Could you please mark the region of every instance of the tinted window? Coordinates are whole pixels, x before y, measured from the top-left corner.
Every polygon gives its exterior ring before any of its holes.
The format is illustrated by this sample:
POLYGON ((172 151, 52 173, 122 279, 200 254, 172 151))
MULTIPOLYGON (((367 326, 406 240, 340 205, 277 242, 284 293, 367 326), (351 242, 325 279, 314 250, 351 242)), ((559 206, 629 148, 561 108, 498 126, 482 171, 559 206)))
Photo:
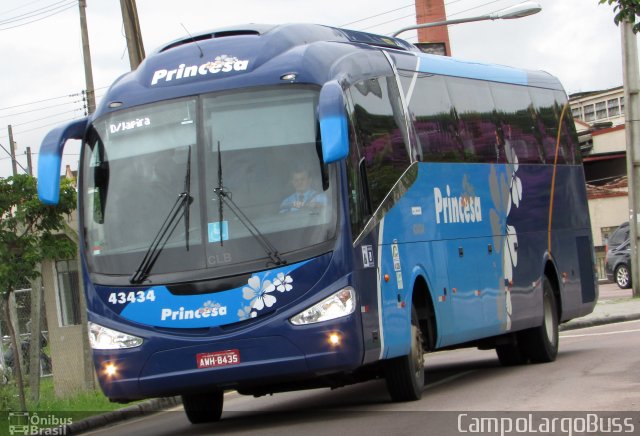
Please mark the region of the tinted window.
MULTIPOLYGON (((422 155, 422 160, 436 162, 441 161, 454 162, 463 160, 463 151, 456 135, 456 119, 445 81, 445 77, 432 75, 418 74, 408 104, 413 117, 413 125, 422 155)), ((414 73, 401 73, 410 75, 414 73)))
POLYGON ((481 162, 496 162, 497 156, 496 126, 494 122, 494 104, 488 82, 450 77, 447 81, 449 93, 456 112, 456 125, 457 137, 464 154, 464 161, 481 162))
POLYGON ((395 78, 391 77, 371 79, 359 82, 350 88, 350 92, 354 107, 354 114, 356 134, 365 164, 371 202, 374 210, 379 206, 381 202, 410 164, 408 145, 405 139, 407 137, 395 78))
POLYGON ((608 245, 612 248, 619 245, 629 238, 629 233, 630 233, 628 225, 622 225, 617 228, 614 232, 609 238, 608 245))
MULTIPOLYGON (((537 141, 543 147, 545 158, 545 162, 549 164, 553 164, 555 160, 557 131, 561 108, 556 101, 555 91, 551 90, 536 88, 530 88, 530 92, 535 109, 534 115, 533 131, 537 141)), ((558 155, 558 163, 566 163, 565 157, 559 150, 558 155)))
MULTIPOLYGON (((527 87, 501 83, 490 83, 492 94, 497 109, 496 114, 498 130, 498 135, 502 144, 509 143, 515 152, 520 163, 544 163, 544 152, 533 133, 533 115, 535 111, 527 87)), ((498 161, 505 162, 502 152, 498 161)))
MULTIPOLYGON (((580 151, 575 125, 569 113, 569 109, 568 107, 562 119, 560 141, 560 151, 566 163, 571 164, 580 164, 581 160, 580 151)), ((567 104, 567 98, 564 92, 560 91, 555 91, 556 104, 561 112, 565 104, 567 104)))

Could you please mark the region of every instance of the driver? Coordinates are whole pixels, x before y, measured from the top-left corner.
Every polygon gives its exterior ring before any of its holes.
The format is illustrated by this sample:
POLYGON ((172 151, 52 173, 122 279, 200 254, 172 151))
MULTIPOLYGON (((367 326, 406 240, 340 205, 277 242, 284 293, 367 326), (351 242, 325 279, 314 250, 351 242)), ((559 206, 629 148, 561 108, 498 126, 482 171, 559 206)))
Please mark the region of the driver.
POLYGON ((317 210, 326 205, 327 201, 325 194, 317 191, 311 187, 311 179, 307 170, 302 169, 293 171, 291 177, 291 182, 294 188, 295 192, 283 200, 280 207, 279 213, 295 212, 303 210, 317 210))

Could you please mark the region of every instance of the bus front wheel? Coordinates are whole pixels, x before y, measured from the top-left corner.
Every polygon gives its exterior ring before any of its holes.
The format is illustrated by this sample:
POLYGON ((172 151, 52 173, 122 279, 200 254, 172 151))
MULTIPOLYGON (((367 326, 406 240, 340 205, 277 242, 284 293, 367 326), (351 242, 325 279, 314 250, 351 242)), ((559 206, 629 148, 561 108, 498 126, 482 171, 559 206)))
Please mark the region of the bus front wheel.
POLYGON ((386 362, 385 373, 385 378, 387 389, 393 401, 415 401, 421 398, 425 382, 424 367, 424 351, 421 332, 416 309, 412 307, 411 328, 411 348, 408 355, 395 358, 386 362))
POLYGON ((224 392, 222 390, 208 393, 187 395, 182 395, 183 406, 186 414, 189 420, 192 424, 209 423, 219 421, 222 413, 224 398, 224 392))

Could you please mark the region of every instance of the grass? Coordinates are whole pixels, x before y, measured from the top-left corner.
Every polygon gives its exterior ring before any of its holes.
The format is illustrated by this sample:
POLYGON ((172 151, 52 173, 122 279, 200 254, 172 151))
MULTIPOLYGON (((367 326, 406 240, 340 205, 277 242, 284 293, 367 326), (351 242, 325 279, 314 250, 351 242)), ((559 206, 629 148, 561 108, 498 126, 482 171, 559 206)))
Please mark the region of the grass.
MULTIPOLYGON (((37 422, 37 427, 41 429, 54 428, 61 425, 75 423, 85 418, 129 406, 127 405, 112 403, 105 397, 99 389, 79 392, 64 398, 56 398, 52 377, 41 378, 40 389, 40 401, 36 403, 31 401, 29 389, 25 387, 25 393, 30 422, 33 426, 31 419, 35 416, 42 420, 37 422)), ((18 412, 20 408, 17 388, 11 380, 8 384, 0 384, 0 436, 11 433, 11 426, 17 423, 11 421, 19 418, 12 417, 11 412, 18 412)), ((55 434, 45 432, 41 434, 55 434)))
MULTIPOLYGON (((112 403, 102 393, 99 389, 79 392, 64 398, 57 398, 55 394, 52 376, 41 378, 40 389, 40 399, 38 403, 31 402, 29 389, 25 387, 25 394, 27 401, 27 411, 50 412, 87 412, 86 416, 119 409, 128 406, 117 403, 112 403)), ((9 412, 19 410, 19 403, 18 392, 16 387, 11 380, 8 384, 0 386, 0 410, 9 412)))

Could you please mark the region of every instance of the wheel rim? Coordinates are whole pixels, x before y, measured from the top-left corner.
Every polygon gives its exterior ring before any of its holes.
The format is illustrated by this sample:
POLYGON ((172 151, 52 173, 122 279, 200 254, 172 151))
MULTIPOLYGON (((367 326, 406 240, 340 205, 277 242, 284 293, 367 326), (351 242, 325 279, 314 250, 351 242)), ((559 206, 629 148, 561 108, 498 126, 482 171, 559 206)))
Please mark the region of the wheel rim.
POLYGON ((547 338, 552 345, 555 346, 556 337, 555 334, 555 317, 553 311, 553 307, 550 300, 551 297, 545 295, 544 304, 544 320, 545 330, 547 338))
POLYGON ((414 375, 417 380, 421 380, 423 376, 424 370, 424 354, 420 332, 419 328, 414 325, 411 326, 413 342, 412 347, 412 360, 414 364, 414 375))
POLYGON ((620 267, 619 267, 617 271, 616 278, 618 284, 623 287, 628 285, 629 281, 629 273, 626 267, 622 266, 620 267))

